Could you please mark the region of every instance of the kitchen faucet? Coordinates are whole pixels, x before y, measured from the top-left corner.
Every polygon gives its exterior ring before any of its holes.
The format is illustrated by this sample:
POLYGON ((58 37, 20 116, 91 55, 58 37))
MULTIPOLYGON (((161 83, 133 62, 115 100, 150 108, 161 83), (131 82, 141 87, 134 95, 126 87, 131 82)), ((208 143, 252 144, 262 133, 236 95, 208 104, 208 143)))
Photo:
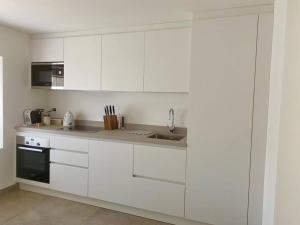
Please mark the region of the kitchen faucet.
POLYGON ((171 120, 171 126, 168 125, 169 131, 172 133, 174 133, 175 129, 174 121, 175 117, 174 109, 172 108, 170 108, 169 113, 169 123, 171 120))

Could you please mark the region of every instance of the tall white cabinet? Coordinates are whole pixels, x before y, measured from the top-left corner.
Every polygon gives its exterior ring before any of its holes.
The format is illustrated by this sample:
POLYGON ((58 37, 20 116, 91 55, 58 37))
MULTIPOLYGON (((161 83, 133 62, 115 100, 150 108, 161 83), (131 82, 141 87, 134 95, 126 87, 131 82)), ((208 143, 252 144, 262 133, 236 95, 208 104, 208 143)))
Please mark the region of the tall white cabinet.
POLYGON ((211 19, 195 21, 193 25, 192 60, 192 73, 190 85, 190 100, 189 115, 187 183, 186 200, 186 218, 216 225, 246 225, 247 221, 251 144, 253 107, 256 55, 257 27, 258 15, 245 16, 211 19))
POLYGON ((65 89, 70 90, 100 90, 101 86, 101 35, 94 35, 96 36, 91 36, 69 37, 64 39, 64 63, 65 75, 64 77, 65 89))

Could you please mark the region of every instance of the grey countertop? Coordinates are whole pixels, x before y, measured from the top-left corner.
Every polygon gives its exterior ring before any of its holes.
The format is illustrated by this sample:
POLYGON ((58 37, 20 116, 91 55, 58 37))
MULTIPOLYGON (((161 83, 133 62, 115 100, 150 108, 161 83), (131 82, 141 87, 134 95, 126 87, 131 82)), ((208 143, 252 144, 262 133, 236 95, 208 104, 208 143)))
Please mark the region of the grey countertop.
POLYGON ((166 129, 162 127, 157 126, 137 125, 131 127, 124 130, 113 130, 111 131, 107 130, 103 130, 96 132, 72 131, 60 130, 58 126, 44 126, 38 127, 30 126, 26 126, 20 125, 22 126, 16 126, 15 128, 17 132, 38 132, 47 134, 71 136, 76 137, 80 137, 89 139, 94 140, 108 140, 136 144, 144 144, 161 147, 173 147, 185 150, 187 146, 186 129, 179 129, 179 134, 186 136, 179 141, 157 139, 147 138, 151 134, 145 135, 132 134, 131 132, 136 130, 140 130, 147 131, 153 133, 157 132, 162 133, 167 133, 166 129))

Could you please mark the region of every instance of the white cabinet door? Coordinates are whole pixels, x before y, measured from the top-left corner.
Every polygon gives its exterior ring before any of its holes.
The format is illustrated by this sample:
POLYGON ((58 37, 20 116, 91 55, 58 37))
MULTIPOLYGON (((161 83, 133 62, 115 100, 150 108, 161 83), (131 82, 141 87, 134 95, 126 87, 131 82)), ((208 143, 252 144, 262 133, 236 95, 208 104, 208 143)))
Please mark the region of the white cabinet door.
POLYGON ((134 195, 133 202, 134 207, 148 210, 179 217, 184 217, 184 203, 185 185, 173 183, 165 182, 157 180, 146 179, 141 177, 134 177, 132 180, 132 187, 134 195))
POLYGON ((247 225, 248 196, 251 142, 252 121, 254 86, 257 28, 258 16, 239 16, 241 17, 222 18, 198 21, 193 24, 192 70, 189 115, 188 130, 188 140, 186 218, 216 225, 247 225))
POLYGON ((144 91, 151 92, 189 92, 190 63, 191 28, 184 28, 182 29, 151 31, 146 32, 145 43, 145 64, 144 87, 144 91))
POLYGON ((64 39, 64 79, 65 89, 70 90, 100 90, 101 84, 101 36, 82 36, 80 37, 70 37, 64 39))
POLYGON ((54 163, 50 163, 50 187, 56 190, 60 191, 77 195, 86 196, 87 196, 88 178, 88 169, 84 168, 75 167, 64 165, 54 163))
POLYGON ((35 39, 31 41, 31 61, 34 62, 59 62, 64 61, 63 46, 63 39, 61 38, 54 38, 50 39, 35 39))
POLYGON ((51 149, 50 152, 50 162, 58 163, 66 165, 75 166, 86 168, 88 168, 88 154, 76 152, 74 152, 62 150, 51 149))
POLYGON ((134 145, 134 175, 151 178, 158 179, 171 182, 185 183, 186 158, 186 150, 165 148, 140 145, 134 145))
POLYGON ((88 140, 86 139, 77 138, 62 136, 51 136, 50 139, 50 145, 52 149, 68 150, 78 152, 88 153, 88 140))
POLYGON ((139 32, 135 33, 127 33, 119 34, 103 35, 102 38, 102 89, 112 91, 143 91, 144 60, 144 32, 139 32))
POLYGON ((127 205, 132 205, 131 191, 132 193, 131 179, 133 175, 133 144, 128 144, 107 142, 97 141, 90 141, 89 162, 89 197, 106 201, 127 205))

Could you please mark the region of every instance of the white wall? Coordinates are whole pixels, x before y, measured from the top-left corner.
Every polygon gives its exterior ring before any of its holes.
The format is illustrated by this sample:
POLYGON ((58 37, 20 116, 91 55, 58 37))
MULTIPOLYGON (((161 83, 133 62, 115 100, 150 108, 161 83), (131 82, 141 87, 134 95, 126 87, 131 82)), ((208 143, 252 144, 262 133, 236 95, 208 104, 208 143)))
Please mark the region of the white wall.
POLYGON ((186 127, 188 94, 164 93, 136 93, 114 92, 97 92, 63 91, 50 91, 48 94, 48 106, 57 108, 56 116, 63 116, 67 110, 71 110, 75 115, 76 119, 102 121, 102 117, 104 113, 104 105, 115 105, 117 113, 125 114, 127 118, 127 122, 132 123, 154 125, 159 125, 163 126, 167 125, 169 108, 173 107, 175 111, 176 126, 186 127))
POLYGON ((14 161, 15 137, 14 126, 22 122, 22 113, 25 107, 32 107, 43 106, 46 99, 46 93, 39 91, 30 91, 28 80, 29 58, 29 36, 20 32, 15 31, 5 27, 0 26, 0 55, 3 56, 4 96, 4 149, 0 150, 0 189, 4 188, 13 184, 15 176, 14 173, 14 161))
POLYGON ((282 74, 282 99, 280 125, 278 160, 277 179, 276 192, 275 225, 300 225, 300 215, 299 211, 300 203, 300 31, 299 27, 300 15, 300 0, 287 0, 287 19, 285 53, 285 63, 284 70, 282 74))
POLYGON ((271 65, 270 88, 269 109, 268 126, 267 147, 265 169, 264 193, 263 216, 263 225, 274 225, 274 219, 275 195, 277 161, 278 146, 279 134, 279 128, 281 105, 281 92, 282 78, 284 67, 285 38, 285 34, 286 28, 285 24, 286 16, 286 0, 276 0, 274 6, 274 20, 273 37, 272 60, 271 65))
POLYGON ((266 171, 266 181, 264 211, 264 225, 296 225, 300 224, 300 215, 299 211, 300 201, 300 108, 300 34, 299 26, 300 16, 300 1, 296 0, 277 0, 275 3, 275 24, 273 61, 271 79, 270 115, 269 128, 268 151, 267 157, 269 166, 266 171))

